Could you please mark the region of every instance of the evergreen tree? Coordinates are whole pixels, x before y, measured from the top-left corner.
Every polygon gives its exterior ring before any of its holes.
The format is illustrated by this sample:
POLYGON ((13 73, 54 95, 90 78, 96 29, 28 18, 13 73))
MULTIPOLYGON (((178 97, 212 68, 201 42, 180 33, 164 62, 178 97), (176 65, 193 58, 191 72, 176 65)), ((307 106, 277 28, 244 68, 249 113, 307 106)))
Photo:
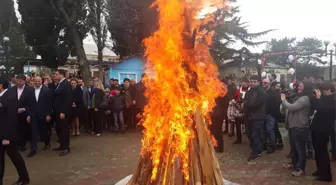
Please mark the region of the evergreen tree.
MULTIPOLYGON (((0 45, 3 45, 1 50, 5 49, 4 47, 3 38, 6 37, 10 38, 8 45, 8 53, 7 55, 9 63, 8 64, 9 69, 6 69, 7 73, 23 73, 23 66, 27 59, 30 59, 35 57, 34 53, 30 49, 24 39, 24 36, 14 10, 14 2, 11 0, 1 0, 0 3, 0 45), (14 68, 14 71, 11 69, 14 68)), ((5 59, 4 55, 0 58, 4 61, 5 59)))
MULTIPOLYGON (((278 39, 273 39, 269 42, 267 43, 266 48, 263 52, 264 54, 271 53, 282 52, 295 51, 296 45, 295 40, 296 42, 296 38, 290 38, 284 37, 286 38, 278 39)), ((274 63, 280 65, 285 66, 289 64, 288 57, 291 54, 283 54, 285 55, 275 56, 270 56, 266 58, 266 63, 271 62, 269 63, 274 63)))
POLYGON ((0 3, 0 36, 2 36, 6 33, 8 33, 9 29, 13 26, 17 26, 18 24, 18 20, 15 14, 14 5, 13 0, 1 0, 0 3))
POLYGON ((83 0, 32 0, 28 1, 24 0, 18 0, 19 10, 22 16, 22 25, 24 29, 26 37, 25 37, 28 43, 33 46, 37 54, 41 55, 42 59, 48 67, 56 68, 56 67, 65 63, 69 55, 77 56, 79 63, 80 69, 83 75, 84 80, 88 81, 91 75, 90 74, 89 64, 83 46, 83 40, 88 32, 90 27, 86 19, 88 15, 88 9, 87 2, 83 0))
POLYGON ((324 63, 327 61, 322 61, 321 58, 325 53, 323 46, 323 42, 320 40, 316 38, 304 38, 304 39, 298 42, 297 41, 296 48, 298 52, 297 59, 298 57, 299 62, 304 63, 314 63, 312 64, 319 63, 324 63))
POLYGON ((111 39, 113 43, 112 50, 118 55, 122 58, 126 56, 142 53, 143 51, 143 47, 142 43, 143 39, 147 37, 156 29, 157 13, 156 9, 149 6, 155 1, 151 0, 108 0, 108 18, 107 16, 108 29, 111 34, 111 39))
POLYGON ((254 33, 249 32, 247 23, 241 21, 241 17, 237 15, 240 11, 238 6, 234 6, 235 0, 230 1, 231 9, 224 8, 220 9, 215 12, 215 17, 216 23, 214 28, 215 34, 213 38, 213 44, 211 49, 213 56, 215 60, 219 65, 223 65, 227 61, 233 62, 237 62, 237 64, 241 64, 245 54, 249 55, 249 52, 246 47, 251 46, 253 47, 261 45, 266 42, 257 42, 252 40, 254 39, 267 34, 274 30, 268 30, 260 32, 254 33), (238 42, 242 42, 246 46, 238 50, 233 48, 232 45, 238 42))

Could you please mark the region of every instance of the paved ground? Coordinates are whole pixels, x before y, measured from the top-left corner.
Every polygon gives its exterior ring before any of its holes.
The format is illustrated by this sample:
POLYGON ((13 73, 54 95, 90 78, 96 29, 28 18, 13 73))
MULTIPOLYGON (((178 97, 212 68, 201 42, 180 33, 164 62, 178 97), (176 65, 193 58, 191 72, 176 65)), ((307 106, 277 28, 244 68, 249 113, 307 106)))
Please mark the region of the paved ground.
MULTIPOLYGON (((135 170, 139 153, 141 136, 137 133, 128 133, 124 135, 119 135, 108 133, 99 138, 87 135, 78 137, 72 139, 72 150, 70 155, 61 157, 57 156, 55 152, 49 151, 38 151, 38 155, 33 158, 25 159, 30 171, 31 181, 31 185, 114 185, 117 181, 130 174, 135 170)), ((235 138, 229 138, 225 137, 225 153, 218 155, 218 157, 224 177, 229 180, 244 185, 281 185, 302 184, 306 185, 317 184, 328 184, 326 183, 315 183, 312 177, 308 175, 304 177, 295 178, 290 175, 290 172, 282 168, 282 163, 286 161, 285 157, 288 150, 277 151, 275 154, 269 155, 266 154, 254 164, 249 164, 245 161, 249 153, 248 145, 246 139, 242 145, 231 145, 235 138)), ((5 185, 8 185, 17 179, 15 170, 8 159, 5 178, 5 185)), ((307 174, 311 174, 315 169, 313 161, 308 161, 307 174)), ((334 179, 336 179, 336 165, 333 164, 334 179)))

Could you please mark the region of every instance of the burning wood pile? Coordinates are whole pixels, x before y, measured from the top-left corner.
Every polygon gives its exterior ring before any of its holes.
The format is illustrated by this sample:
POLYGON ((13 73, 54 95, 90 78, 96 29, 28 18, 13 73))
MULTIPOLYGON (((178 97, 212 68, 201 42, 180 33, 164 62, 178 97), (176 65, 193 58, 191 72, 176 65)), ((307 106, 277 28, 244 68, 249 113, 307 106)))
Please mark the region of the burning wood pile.
POLYGON ((215 105, 215 99, 219 96, 223 95, 227 92, 218 78, 217 67, 213 62, 208 48, 212 41, 213 32, 202 29, 203 25, 213 20, 211 14, 218 7, 224 7, 222 0, 158 0, 152 5, 157 7, 159 12, 158 29, 153 35, 143 41, 146 48, 145 55, 148 61, 145 68, 155 72, 154 77, 143 80, 146 86, 146 95, 149 101, 144 111, 142 123, 144 127, 144 136, 142 140, 141 158, 137 170, 127 185, 224 185, 220 169, 213 148, 216 142, 211 136, 208 127, 210 123, 209 114, 215 105))

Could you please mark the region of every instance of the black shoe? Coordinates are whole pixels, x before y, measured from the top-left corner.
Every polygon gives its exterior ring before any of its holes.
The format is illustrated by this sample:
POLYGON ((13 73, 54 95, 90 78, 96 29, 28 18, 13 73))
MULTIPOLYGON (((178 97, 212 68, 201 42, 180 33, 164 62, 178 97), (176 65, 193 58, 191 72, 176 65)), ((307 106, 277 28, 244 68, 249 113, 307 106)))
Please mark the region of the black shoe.
POLYGON ((278 149, 282 149, 284 147, 283 143, 279 143, 277 144, 276 145, 277 150, 278 149))
POLYGON ((222 133, 224 134, 228 134, 228 131, 226 130, 222 133))
POLYGON ((293 153, 292 155, 291 151, 287 156, 287 158, 292 158, 293 153))
POLYGON ((224 151, 225 150, 221 149, 216 148, 215 151, 217 153, 223 153, 224 151))
POLYGON ((59 154, 59 156, 64 156, 70 153, 70 149, 65 149, 67 150, 62 150, 59 154))
POLYGON ((233 137, 235 135, 231 133, 227 136, 229 137, 233 137))
POLYGON ((336 157, 331 157, 331 162, 336 162, 336 157))
POLYGON ((243 142, 241 141, 237 140, 232 144, 241 144, 243 142))
POLYGON ((247 160, 249 162, 254 162, 258 157, 254 155, 250 155, 247 160))
POLYGON ((62 149, 61 150, 58 146, 58 148, 53 148, 52 151, 61 151, 62 149))
POLYGON ((314 158, 313 153, 309 152, 306 157, 308 159, 313 159, 314 158))
POLYGON ((30 158, 36 155, 36 151, 32 151, 26 156, 29 158, 30 158))
POLYGON ((312 176, 318 177, 319 175, 317 170, 316 172, 312 173, 312 176))
POLYGON ((49 145, 51 144, 46 144, 43 148, 43 150, 49 150, 51 146, 49 145))
POLYGON ((29 183, 29 181, 18 181, 12 184, 13 185, 28 185, 29 183))
POLYGON ((22 152, 24 152, 28 149, 25 147, 19 147, 19 150, 22 152))
POLYGON ((325 178, 318 177, 314 180, 316 181, 327 182, 332 182, 332 178, 325 178))
POLYGON ((272 147, 268 148, 267 153, 267 154, 271 154, 275 152, 275 148, 272 147))

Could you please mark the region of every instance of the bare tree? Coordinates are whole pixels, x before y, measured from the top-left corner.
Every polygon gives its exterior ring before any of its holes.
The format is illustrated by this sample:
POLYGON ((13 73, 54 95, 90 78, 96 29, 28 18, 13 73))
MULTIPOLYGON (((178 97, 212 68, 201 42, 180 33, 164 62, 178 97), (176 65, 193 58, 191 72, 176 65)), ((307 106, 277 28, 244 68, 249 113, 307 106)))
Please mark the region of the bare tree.
POLYGON ((98 59, 99 73, 99 77, 102 81, 103 79, 103 66, 102 68, 103 60, 103 50, 106 46, 107 32, 107 26, 106 21, 107 13, 106 8, 105 8, 107 4, 105 0, 86 0, 88 1, 89 13, 89 17, 88 21, 91 26, 92 24, 91 30, 90 28, 90 33, 93 37, 98 49, 98 59))
POLYGON ((91 76, 90 71, 89 65, 83 45, 83 40, 88 32, 89 24, 87 24, 86 18, 88 14, 87 6, 87 2, 83 0, 52 0, 52 5, 54 9, 63 20, 66 27, 65 34, 70 34, 71 36, 75 51, 75 55, 76 55, 79 61, 79 66, 83 76, 84 82, 88 82, 91 76))

